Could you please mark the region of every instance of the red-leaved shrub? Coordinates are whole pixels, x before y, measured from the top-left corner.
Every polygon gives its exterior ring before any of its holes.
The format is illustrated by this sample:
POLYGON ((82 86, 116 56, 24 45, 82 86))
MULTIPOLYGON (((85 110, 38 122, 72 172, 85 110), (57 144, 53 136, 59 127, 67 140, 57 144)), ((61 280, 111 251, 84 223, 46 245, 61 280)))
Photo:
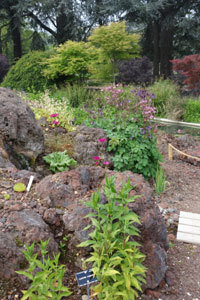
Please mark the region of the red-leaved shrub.
POLYGON ((171 60, 171 61, 173 65, 173 70, 176 71, 180 72, 185 78, 186 79, 182 82, 190 89, 199 89, 200 87, 200 56, 199 54, 196 54, 192 55, 186 56, 182 59, 177 59, 171 60))

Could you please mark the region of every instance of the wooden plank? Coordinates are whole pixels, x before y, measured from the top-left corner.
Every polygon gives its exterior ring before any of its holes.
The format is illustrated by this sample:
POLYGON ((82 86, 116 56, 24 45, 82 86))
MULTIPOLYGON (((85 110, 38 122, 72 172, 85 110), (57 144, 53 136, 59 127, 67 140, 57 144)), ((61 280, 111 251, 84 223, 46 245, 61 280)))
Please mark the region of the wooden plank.
POLYGON ((198 226, 192 226, 180 224, 178 226, 178 232, 189 233, 197 235, 200 235, 200 227, 198 226))
POLYGON ((180 211, 180 217, 184 218, 195 219, 200 220, 200 214, 188 212, 180 211))
POLYGON ((184 218, 180 218, 179 216, 179 224, 189 225, 192 226, 196 226, 200 227, 200 220, 194 219, 184 218))
POLYGON ((189 243, 200 244, 200 214, 193 213, 180 211, 182 212, 180 212, 179 220, 177 236, 177 240, 189 243))
POLYGON ((192 235, 191 233, 187 233, 179 232, 177 234, 177 240, 189 243, 200 244, 200 235, 192 235))

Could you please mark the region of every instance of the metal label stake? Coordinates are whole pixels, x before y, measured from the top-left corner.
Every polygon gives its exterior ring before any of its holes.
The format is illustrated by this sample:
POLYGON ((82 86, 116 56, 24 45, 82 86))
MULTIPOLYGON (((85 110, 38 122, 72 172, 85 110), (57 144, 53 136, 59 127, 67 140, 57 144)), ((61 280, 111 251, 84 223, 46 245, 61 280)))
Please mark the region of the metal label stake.
POLYGON ((79 287, 81 287, 87 285, 87 288, 88 300, 90 300, 90 284, 98 281, 96 277, 96 275, 95 277, 92 271, 92 269, 89 269, 81 272, 76 273, 76 277, 79 287))

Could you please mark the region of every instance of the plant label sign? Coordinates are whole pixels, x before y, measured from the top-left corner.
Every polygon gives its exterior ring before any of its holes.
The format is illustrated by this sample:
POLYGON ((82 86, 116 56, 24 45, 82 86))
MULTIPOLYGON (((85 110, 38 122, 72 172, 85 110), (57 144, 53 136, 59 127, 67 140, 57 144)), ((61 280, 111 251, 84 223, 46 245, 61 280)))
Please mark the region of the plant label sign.
POLYGON ((90 284, 98 281, 96 277, 96 275, 95 277, 92 271, 92 269, 89 269, 81 272, 76 273, 76 278, 78 282, 79 287, 87 285, 91 285, 90 284))

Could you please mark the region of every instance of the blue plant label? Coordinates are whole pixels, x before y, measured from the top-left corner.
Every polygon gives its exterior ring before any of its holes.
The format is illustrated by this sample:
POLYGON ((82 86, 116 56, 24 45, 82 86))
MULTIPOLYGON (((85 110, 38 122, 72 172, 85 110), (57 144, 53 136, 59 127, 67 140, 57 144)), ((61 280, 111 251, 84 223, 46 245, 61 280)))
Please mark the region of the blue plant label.
POLYGON ((96 275, 95 277, 92 271, 92 269, 89 269, 81 272, 76 273, 76 278, 78 282, 79 287, 83 286, 88 285, 90 284, 98 281, 96 277, 96 275))

